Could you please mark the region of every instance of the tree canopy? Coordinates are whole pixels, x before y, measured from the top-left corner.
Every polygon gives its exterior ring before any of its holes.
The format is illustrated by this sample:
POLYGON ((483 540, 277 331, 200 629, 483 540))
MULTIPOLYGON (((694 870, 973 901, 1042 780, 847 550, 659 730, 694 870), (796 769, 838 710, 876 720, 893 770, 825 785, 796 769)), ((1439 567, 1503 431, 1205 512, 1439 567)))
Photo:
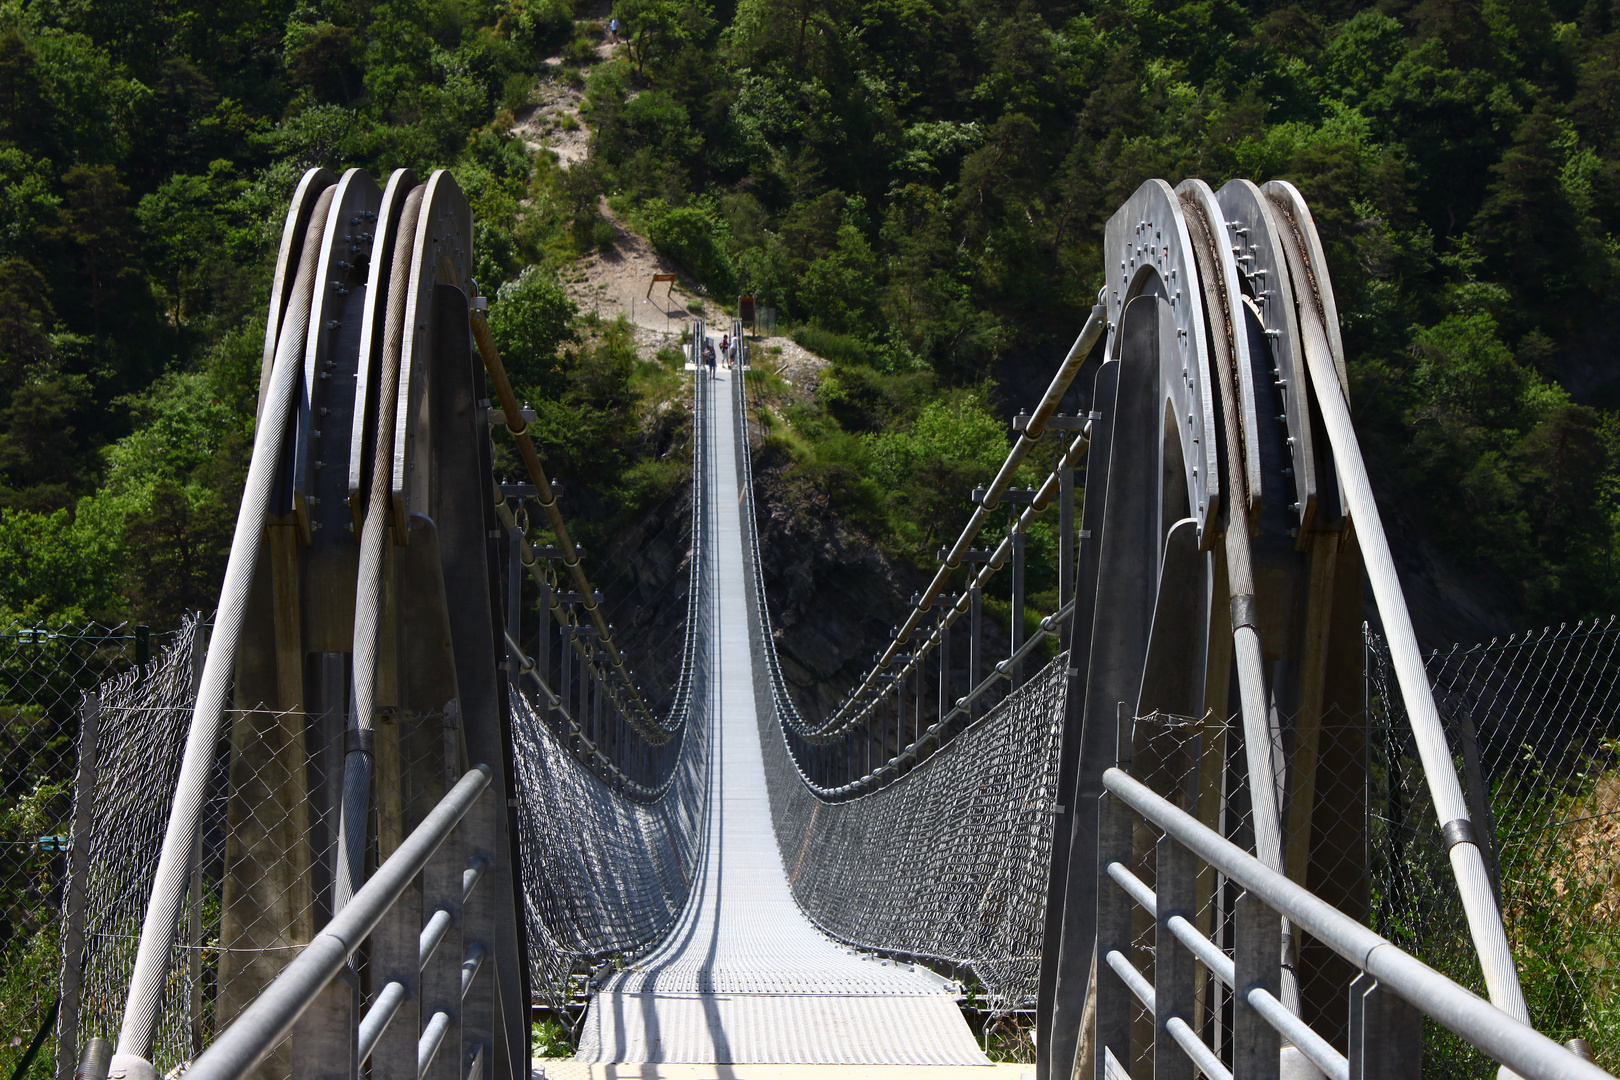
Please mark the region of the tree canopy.
MULTIPOLYGON (((1099 242, 1105 217, 1147 177, 1289 178, 1313 206, 1335 277, 1357 410, 1381 492, 1463 567, 1509 583, 1525 612, 1556 618, 1612 610, 1619 601, 1616 316, 1620 276, 1620 32, 1611 0, 1053 0, 620 0, 613 9, 630 44, 599 59, 600 26, 561 0, 262 0, 223 7, 186 0, 8 0, 0 4, 0 581, 0 604, 15 612, 172 620, 183 606, 206 606, 221 564, 250 430, 261 310, 286 197, 306 167, 454 167, 477 218, 477 274, 546 431, 588 425, 602 448, 558 466, 623 491, 636 465, 634 350, 625 336, 585 334, 555 279, 560 268, 613 236, 599 218, 602 198, 721 299, 751 292, 836 363, 793 422, 858 512, 883 477, 932 476, 949 492, 984 451, 985 421, 1010 407, 996 381, 1011 362, 1051 355, 1082 320, 1101 281, 1099 242), (591 155, 567 167, 512 135, 542 78, 570 82, 582 91, 591 155)), ((924 487, 891 484, 879 539, 919 558, 924 538, 901 527, 936 506, 924 487)))

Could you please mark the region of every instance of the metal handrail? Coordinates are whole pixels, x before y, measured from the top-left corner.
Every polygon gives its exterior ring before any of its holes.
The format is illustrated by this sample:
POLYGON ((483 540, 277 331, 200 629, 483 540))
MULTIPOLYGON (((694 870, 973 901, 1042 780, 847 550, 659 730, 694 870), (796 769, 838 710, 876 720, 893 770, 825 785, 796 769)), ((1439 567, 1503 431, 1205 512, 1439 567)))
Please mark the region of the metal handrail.
MULTIPOLYGON (((1615 1080, 1609 1073, 1451 980, 1254 857, 1116 766, 1103 773, 1104 788, 1199 858, 1329 948, 1398 997, 1527 1080, 1615 1080)), ((1281 1032, 1282 1028, 1270 1010, 1257 1010, 1281 1032)))
POLYGON ((480 763, 466 773, 327 925, 185 1072, 193 1080, 235 1080, 248 1075, 269 1055, 410 886, 491 782, 492 770, 480 763))
MULTIPOLYGON (((1245 990, 1245 999, 1249 1005, 1318 1067, 1331 1080, 1349 1080, 1349 1061, 1286 1007, 1277 997, 1262 987, 1252 987, 1245 990)), ((1168 929, 1210 972, 1230 989, 1238 990, 1234 961, 1211 940, 1180 915, 1173 915, 1165 922, 1168 929)), ((1106 867, 1107 873, 1147 914, 1158 917, 1156 893, 1121 863, 1113 862, 1106 867)))

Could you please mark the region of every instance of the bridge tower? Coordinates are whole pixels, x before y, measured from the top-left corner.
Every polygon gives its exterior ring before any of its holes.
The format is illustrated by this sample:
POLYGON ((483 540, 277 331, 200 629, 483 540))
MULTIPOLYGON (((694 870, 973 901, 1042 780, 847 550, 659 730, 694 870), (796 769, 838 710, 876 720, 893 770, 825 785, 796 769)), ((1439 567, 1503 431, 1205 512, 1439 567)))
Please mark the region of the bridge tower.
POLYGON ((470 309, 483 303, 471 278, 473 234, 469 205, 448 171, 425 180, 398 169, 381 189, 366 172, 313 169, 302 178, 287 212, 269 305, 253 458, 175 802, 113 1064, 113 1075, 155 1075, 149 1063, 168 940, 203 838, 198 822, 214 744, 229 774, 213 1022, 217 1033, 244 1019, 295 959, 319 952, 320 934, 468 777, 482 788, 378 918, 366 949, 351 956, 252 1074, 264 1078, 354 1075, 365 1065, 373 1076, 528 1076, 528 977, 516 864, 507 686, 497 667, 505 655, 487 397, 469 326, 470 309), (388 1004, 366 1043, 361 1004, 388 1004))

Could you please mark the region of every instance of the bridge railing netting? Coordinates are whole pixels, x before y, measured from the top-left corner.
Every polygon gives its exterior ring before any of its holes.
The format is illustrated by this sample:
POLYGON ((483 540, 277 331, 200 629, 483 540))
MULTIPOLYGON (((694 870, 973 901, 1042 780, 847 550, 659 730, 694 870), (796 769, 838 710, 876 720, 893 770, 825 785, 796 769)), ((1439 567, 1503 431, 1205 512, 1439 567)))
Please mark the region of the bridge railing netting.
MULTIPOLYGON (((801 908, 824 931, 848 944, 931 963, 962 978, 977 1003, 994 1015, 1034 1008, 1058 771, 1058 744, 1068 666, 1067 653, 1060 654, 976 721, 947 734, 905 771, 892 768, 860 796, 832 801, 813 787, 789 741, 798 718, 778 662, 762 571, 752 479, 746 380, 737 380, 738 465, 744 486, 743 543, 759 722, 773 822, 789 884, 801 908)), ((895 731, 894 754, 905 744, 895 731)), ((882 771, 887 751, 872 763, 882 771)))
POLYGON ((760 725, 774 823, 792 890, 802 909, 826 932, 852 945, 938 963, 962 979, 983 1009, 998 1014, 1034 1008, 1057 776, 1057 745, 1067 654, 1062 654, 990 712, 906 776, 858 799, 824 802, 806 787, 788 748, 774 709, 761 711, 760 725))
POLYGON ((172 635, 150 635, 145 627, 60 622, 48 625, 16 625, 0 630, 0 913, 0 1073, 11 1076, 26 1057, 33 1063, 22 1075, 40 1078, 51 1074, 61 966, 63 887, 67 872, 83 693, 116 674, 148 664, 151 647, 162 648, 172 635))
POLYGON ((708 733, 704 724, 694 724, 685 739, 672 782, 661 798, 652 802, 627 800, 582 767, 538 714, 525 694, 513 698, 513 717, 519 788, 519 830, 530 945, 531 984, 536 995, 561 1015, 575 1002, 579 977, 607 959, 635 954, 663 936, 684 907, 700 848, 708 733))
MULTIPOLYGON (((564 1019, 583 1019, 576 1011, 586 978, 603 964, 635 955, 661 940, 685 905, 700 857, 711 732, 704 713, 709 699, 709 659, 713 630, 707 614, 714 567, 704 475, 711 457, 705 416, 708 381, 694 378, 691 512, 681 667, 669 710, 661 725, 675 736, 661 748, 647 748, 602 693, 594 696, 595 711, 584 708, 590 681, 602 679, 593 664, 572 673, 581 684, 573 716, 546 697, 560 685, 543 686, 531 663, 511 694, 513 749, 517 774, 518 826, 532 992, 564 1019)), ((593 641, 569 634, 560 647, 579 649, 588 662, 593 641)), ((565 663, 558 677, 570 678, 565 663)))
MULTIPOLYGON (((1425 663, 1497 892, 1534 1027, 1559 1041, 1580 1038, 1590 1042, 1600 1066, 1620 1071, 1620 619, 1548 627, 1479 645, 1432 652, 1425 663)), ((1460 983, 1481 990, 1462 909, 1450 877, 1445 839, 1440 834, 1382 639, 1368 634, 1371 862, 1374 929, 1460 983)), ((1479 1052, 1431 1023, 1426 1044, 1426 1074, 1482 1075, 1488 1064, 1479 1052)))

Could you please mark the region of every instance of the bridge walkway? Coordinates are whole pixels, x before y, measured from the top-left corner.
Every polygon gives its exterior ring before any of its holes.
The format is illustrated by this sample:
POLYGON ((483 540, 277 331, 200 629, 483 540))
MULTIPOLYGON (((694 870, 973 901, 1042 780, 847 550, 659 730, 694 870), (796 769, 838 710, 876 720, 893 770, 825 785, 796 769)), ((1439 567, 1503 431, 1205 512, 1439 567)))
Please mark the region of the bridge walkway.
POLYGON ((719 371, 707 424, 709 482, 716 573, 710 613, 719 636, 708 716, 714 727, 701 875, 684 912, 665 941, 628 969, 612 976, 592 998, 576 1062, 795 1063, 894 1065, 988 1065, 944 980, 933 973, 860 954, 823 935, 804 917, 792 896, 773 830, 764 774, 750 649, 732 380, 742 373, 719 371))

